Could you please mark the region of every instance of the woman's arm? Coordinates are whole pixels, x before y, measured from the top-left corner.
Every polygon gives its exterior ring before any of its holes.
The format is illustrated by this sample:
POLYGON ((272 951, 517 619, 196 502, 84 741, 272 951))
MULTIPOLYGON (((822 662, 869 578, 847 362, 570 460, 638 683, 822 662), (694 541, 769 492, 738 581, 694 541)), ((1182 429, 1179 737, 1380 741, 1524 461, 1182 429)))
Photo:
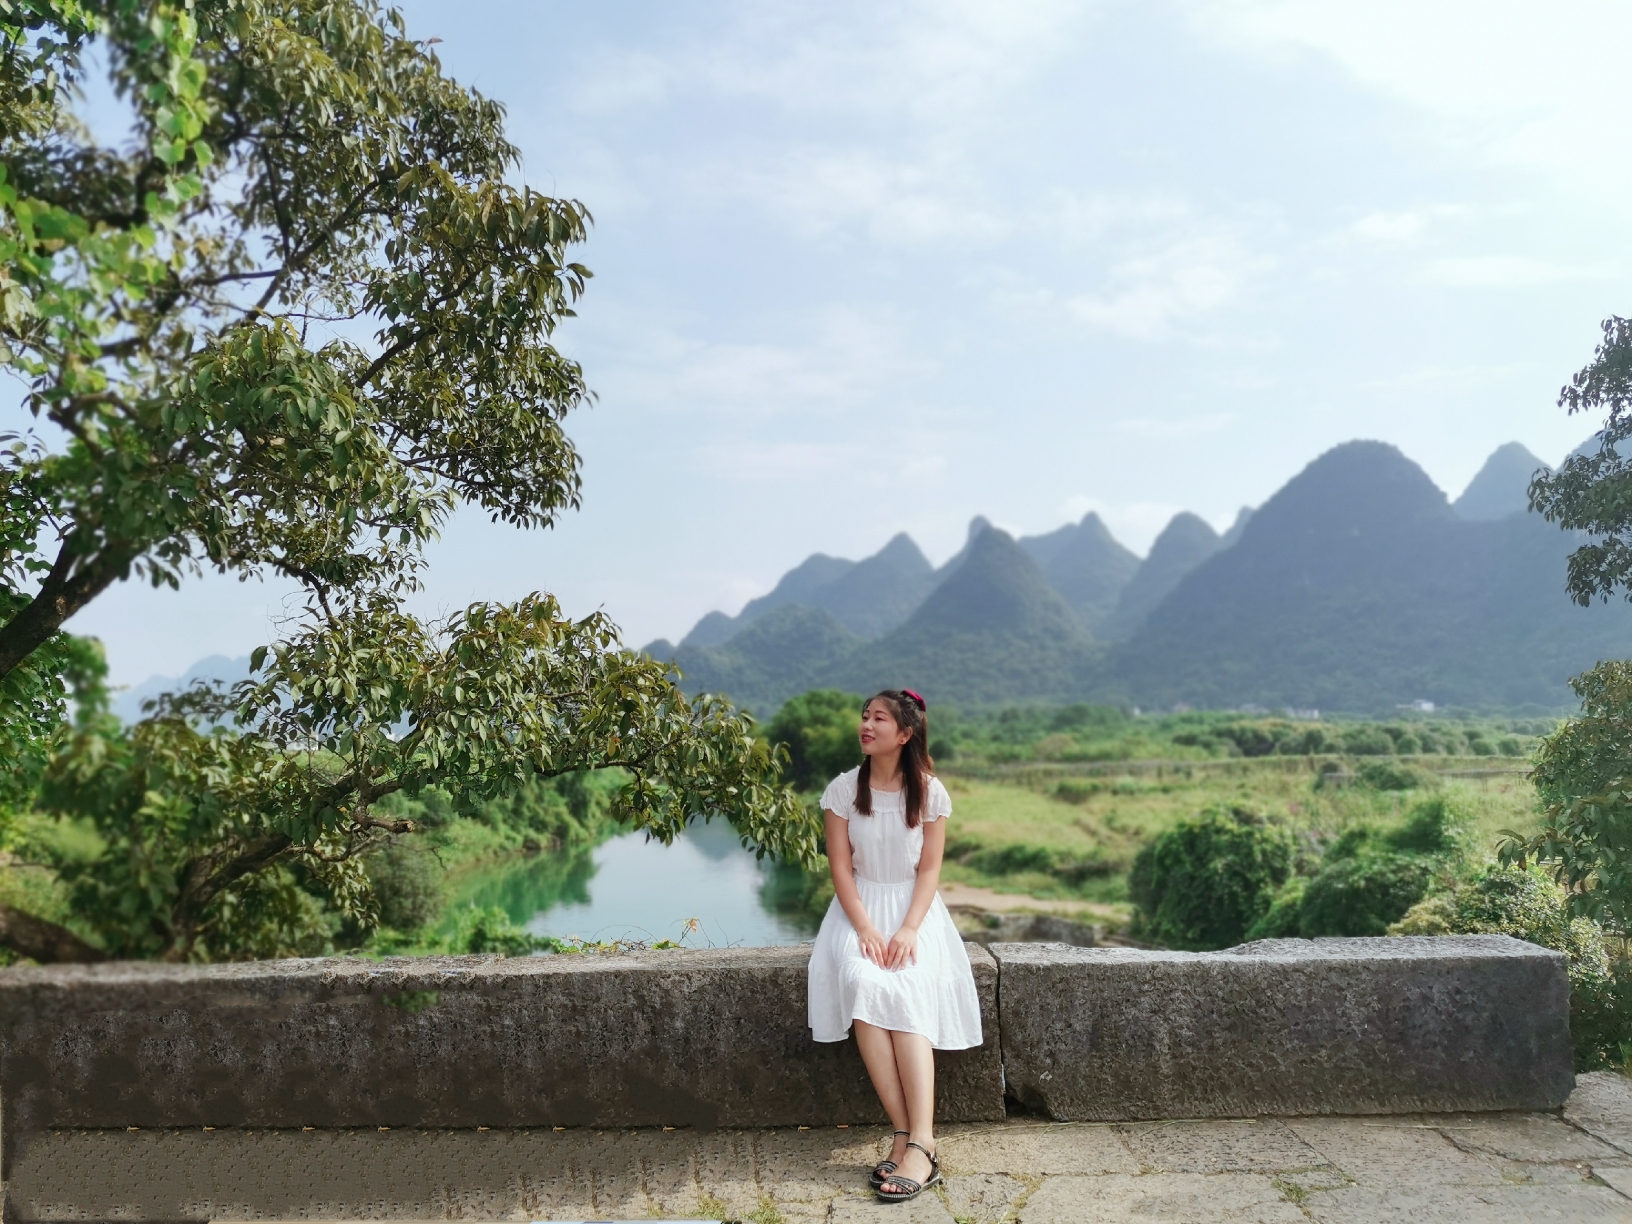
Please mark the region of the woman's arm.
POLYGON ((916 935, 936 896, 946 840, 946 822, 945 817, 923 823, 924 840, 911 904, 901 927, 891 939, 884 963, 885 968, 899 969, 916 960, 916 935))
POLYGON ((867 913, 855 885, 848 822, 830 810, 824 810, 826 843, 835 895, 857 934, 862 954, 872 962, 880 965, 884 964, 885 942, 867 913))

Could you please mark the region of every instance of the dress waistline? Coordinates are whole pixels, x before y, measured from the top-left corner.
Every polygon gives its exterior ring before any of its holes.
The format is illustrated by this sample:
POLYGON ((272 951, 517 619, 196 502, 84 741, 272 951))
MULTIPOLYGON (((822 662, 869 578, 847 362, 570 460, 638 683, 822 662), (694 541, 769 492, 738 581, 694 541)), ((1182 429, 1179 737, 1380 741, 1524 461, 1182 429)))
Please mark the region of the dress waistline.
POLYGON ((883 888, 890 888, 913 887, 916 883, 916 877, 905 881, 889 882, 879 881, 871 879, 853 871, 853 877, 857 882, 883 888))

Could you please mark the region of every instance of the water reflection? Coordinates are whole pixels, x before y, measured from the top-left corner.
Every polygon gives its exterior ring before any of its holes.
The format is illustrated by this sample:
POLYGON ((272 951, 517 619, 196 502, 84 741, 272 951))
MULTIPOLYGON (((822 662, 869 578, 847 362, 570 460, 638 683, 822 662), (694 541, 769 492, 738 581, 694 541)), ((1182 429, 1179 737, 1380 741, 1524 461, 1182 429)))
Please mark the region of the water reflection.
POLYGON ((535 933, 595 940, 680 938, 693 919, 698 925, 684 940, 692 947, 759 946, 798 943, 811 938, 809 924, 770 911, 765 903, 777 903, 777 874, 769 861, 757 862, 727 823, 717 822, 692 827, 670 847, 646 839, 643 833, 620 834, 590 851, 572 855, 541 855, 476 869, 454 884, 453 905, 500 906, 513 921, 535 933))

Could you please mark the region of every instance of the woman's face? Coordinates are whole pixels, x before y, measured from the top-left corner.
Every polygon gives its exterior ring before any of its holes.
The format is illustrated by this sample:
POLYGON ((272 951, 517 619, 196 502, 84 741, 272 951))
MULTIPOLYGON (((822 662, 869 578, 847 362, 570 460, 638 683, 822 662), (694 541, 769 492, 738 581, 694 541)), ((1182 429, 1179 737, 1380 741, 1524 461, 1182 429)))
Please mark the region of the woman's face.
POLYGON ((859 729, 860 748, 863 754, 868 756, 900 750, 911 737, 911 731, 901 728, 887 702, 875 700, 868 702, 863 712, 859 729))

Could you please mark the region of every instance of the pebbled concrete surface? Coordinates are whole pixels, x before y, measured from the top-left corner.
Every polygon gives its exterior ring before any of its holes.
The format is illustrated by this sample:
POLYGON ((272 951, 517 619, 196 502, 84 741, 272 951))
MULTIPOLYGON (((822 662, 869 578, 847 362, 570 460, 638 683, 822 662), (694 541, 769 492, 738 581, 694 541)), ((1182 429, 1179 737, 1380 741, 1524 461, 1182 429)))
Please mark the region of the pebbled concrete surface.
POLYGON ((739 1130, 258 1130, 234 1129, 58 1131, 36 1136, 18 1152, 4 1207, 5 1220, 570 1220, 727 1218, 767 1224, 840 1224, 886 1220, 901 1224, 1044 1224, 1126 1220, 1279 1224, 1417 1221, 1632 1222, 1632 1080, 1597 1072, 1583 1077, 1561 1112, 1372 1115, 1123 1123, 1054 1123, 1030 1119, 943 1126, 940 1139, 946 1183, 907 1207, 878 1204, 865 1189, 865 1171, 889 1141, 883 1127, 739 1130))

